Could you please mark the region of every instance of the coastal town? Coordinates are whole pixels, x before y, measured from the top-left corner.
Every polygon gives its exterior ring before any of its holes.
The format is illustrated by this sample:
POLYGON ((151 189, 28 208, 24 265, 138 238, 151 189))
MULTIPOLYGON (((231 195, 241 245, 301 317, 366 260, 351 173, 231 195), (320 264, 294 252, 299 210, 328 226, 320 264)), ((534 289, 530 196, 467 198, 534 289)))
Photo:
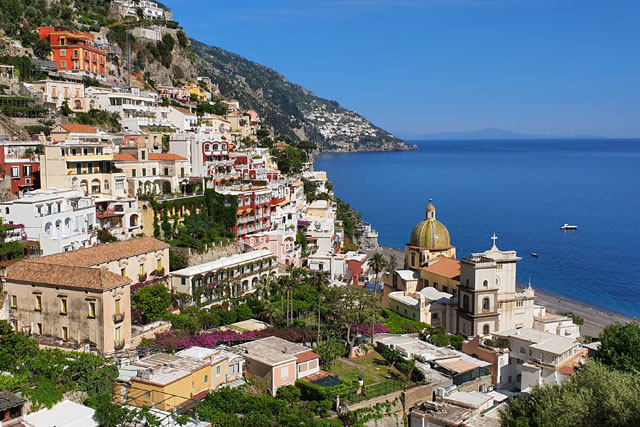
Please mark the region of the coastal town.
MULTIPOLYGON (((479 427, 540 424, 507 424, 523 417, 517 403, 546 386, 581 383, 580 375, 596 375, 598 369, 619 369, 626 354, 618 339, 638 332, 638 323, 588 322, 577 313, 542 304, 533 283, 517 284, 518 252, 500 246, 500 235, 486 235, 486 246, 472 253, 456 253, 456 231, 446 227, 447 211, 455 209, 424 197, 424 216, 407 229, 405 252, 380 247, 377 232, 347 202, 336 197, 328 173, 315 169, 314 159, 322 150, 317 142, 282 136, 259 111, 224 93, 215 77, 173 72, 171 84, 157 84, 123 49, 115 50, 106 36, 109 26, 122 29, 122 37, 141 40, 171 56, 174 49, 189 50, 189 41, 166 6, 150 0, 106 0, 112 23, 95 29, 44 25, 32 29, 29 44, 0 32, 0 218, 0 426, 319 426, 440 426, 479 427)), ((324 136, 374 137, 378 131, 358 114, 344 116, 318 104, 307 116, 324 136)), ((349 139, 332 144, 346 151, 358 150, 349 139)), ((638 356, 633 354, 625 369, 638 373, 638 356)))

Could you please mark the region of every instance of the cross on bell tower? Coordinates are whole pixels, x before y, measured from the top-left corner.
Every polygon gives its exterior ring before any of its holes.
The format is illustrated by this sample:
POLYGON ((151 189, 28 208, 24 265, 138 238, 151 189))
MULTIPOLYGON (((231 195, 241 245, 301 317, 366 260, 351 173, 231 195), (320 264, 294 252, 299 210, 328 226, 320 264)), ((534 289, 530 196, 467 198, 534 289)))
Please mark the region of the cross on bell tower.
POLYGON ((496 241, 498 238, 495 233, 494 233, 492 237, 491 236, 492 244, 492 248, 497 248, 496 241))

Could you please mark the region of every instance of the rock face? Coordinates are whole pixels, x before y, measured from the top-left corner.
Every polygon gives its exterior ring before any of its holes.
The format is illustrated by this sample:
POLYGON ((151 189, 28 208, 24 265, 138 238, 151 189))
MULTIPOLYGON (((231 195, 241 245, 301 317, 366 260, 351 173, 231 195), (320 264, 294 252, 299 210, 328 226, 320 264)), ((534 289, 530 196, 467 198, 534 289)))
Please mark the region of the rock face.
POLYGON ((303 87, 290 82, 282 75, 271 69, 219 48, 209 46, 190 40, 197 56, 196 65, 200 75, 207 76, 218 85, 222 95, 238 100, 243 107, 257 111, 267 125, 273 127, 277 134, 285 136, 297 141, 305 139, 315 142, 322 151, 387 151, 412 149, 406 143, 380 128, 374 125, 365 118, 340 106, 339 102, 326 100, 318 97, 303 87))

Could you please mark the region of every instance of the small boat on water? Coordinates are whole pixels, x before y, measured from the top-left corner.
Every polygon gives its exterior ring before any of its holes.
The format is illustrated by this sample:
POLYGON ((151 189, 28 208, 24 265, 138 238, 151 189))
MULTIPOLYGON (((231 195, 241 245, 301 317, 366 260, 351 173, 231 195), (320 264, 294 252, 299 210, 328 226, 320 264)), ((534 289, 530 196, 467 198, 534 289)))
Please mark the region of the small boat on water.
POLYGON ((578 229, 578 226, 576 225, 570 225, 565 223, 565 224, 560 227, 563 230, 574 230, 578 229))
POLYGON ((532 257, 536 257, 536 259, 539 255, 538 253, 534 252, 532 252, 531 255, 532 257))

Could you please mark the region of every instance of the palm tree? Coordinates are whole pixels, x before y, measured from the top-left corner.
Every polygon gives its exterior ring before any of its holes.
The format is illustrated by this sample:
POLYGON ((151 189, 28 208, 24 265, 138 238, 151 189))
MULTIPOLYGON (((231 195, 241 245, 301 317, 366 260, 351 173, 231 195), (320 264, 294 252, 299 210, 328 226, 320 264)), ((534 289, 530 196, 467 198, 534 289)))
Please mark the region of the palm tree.
POLYGON ((368 266, 372 269, 376 276, 376 283, 380 282, 379 281, 379 274, 384 271, 387 265, 387 261, 384 258, 382 254, 376 252, 368 261, 368 266))
POLYGON ((396 270, 398 265, 396 257, 393 253, 390 257, 388 262, 387 263, 387 270, 390 274, 391 273, 396 270))
POLYGON ((277 306, 277 303, 267 301, 264 306, 263 310, 259 316, 264 319, 272 325, 278 323, 282 320, 283 314, 282 310, 277 306))
POLYGON ((269 276, 261 277, 257 283, 256 290, 256 294, 259 299, 266 299, 272 292, 274 285, 274 281, 273 277, 269 276))

